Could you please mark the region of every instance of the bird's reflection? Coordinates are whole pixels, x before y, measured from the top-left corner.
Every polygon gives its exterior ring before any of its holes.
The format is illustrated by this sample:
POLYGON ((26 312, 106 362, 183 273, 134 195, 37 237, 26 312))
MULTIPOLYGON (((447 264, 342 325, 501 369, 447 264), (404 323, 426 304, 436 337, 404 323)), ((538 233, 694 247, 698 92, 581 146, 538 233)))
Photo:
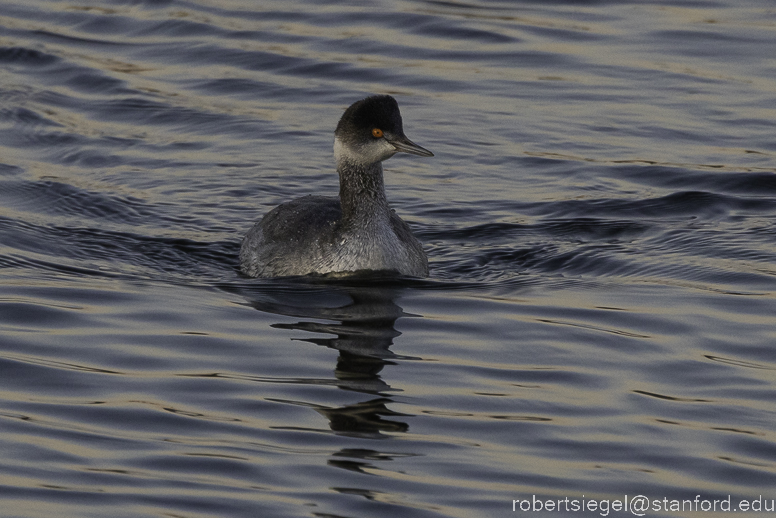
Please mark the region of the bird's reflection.
POLYGON ((368 394, 370 398, 364 401, 337 407, 310 405, 328 419, 331 430, 340 434, 379 437, 386 433, 404 432, 409 428, 405 422, 389 419, 404 415, 391 410, 386 405, 392 402, 388 394, 397 390, 382 379, 381 372, 386 365, 393 365, 398 356, 389 350, 394 339, 401 334, 395 328, 396 321, 407 314, 395 302, 400 292, 395 288, 376 286, 327 286, 323 288, 287 288, 273 291, 254 298, 250 305, 264 312, 302 318, 299 322, 273 324, 274 328, 306 331, 317 335, 297 339, 338 350, 339 354, 334 372, 338 388, 368 394), (324 338, 320 334, 331 335, 324 338))
POLYGON ((404 432, 409 428, 406 423, 385 419, 384 416, 407 416, 390 410, 386 405, 391 399, 381 398, 345 406, 325 409, 320 407, 317 411, 329 419, 330 426, 333 431, 345 434, 365 435, 374 435, 383 432, 404 432))

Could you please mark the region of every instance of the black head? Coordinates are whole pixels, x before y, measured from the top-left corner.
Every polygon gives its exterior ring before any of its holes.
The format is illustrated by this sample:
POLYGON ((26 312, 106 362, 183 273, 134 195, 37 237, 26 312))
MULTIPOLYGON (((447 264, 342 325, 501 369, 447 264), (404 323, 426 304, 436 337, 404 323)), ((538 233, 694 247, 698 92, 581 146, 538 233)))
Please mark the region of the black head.
POLYGON ((353 157, 363 156, 363 161, 371 161, 375 162, 387 159, 397 152, 404 152, 424 156, 434 156, 431 152, 413 143, 404 135, 402 120, 398 105, 394 98, 388 95, 377 95, 368 97, 353 104, 346 110, 339 122, 335 131, 335 139, 347 149, 347 153, 353 157))
POLYGON ((403 124, 398 104, 393 97, 385 95, 371 96, 356 102, 347 109, 341 118, 336 128, 335 135, 344 140, 357 139, 368 137, 373 137, 372 130, 376 128, 384 132, 403 135, 403 124))

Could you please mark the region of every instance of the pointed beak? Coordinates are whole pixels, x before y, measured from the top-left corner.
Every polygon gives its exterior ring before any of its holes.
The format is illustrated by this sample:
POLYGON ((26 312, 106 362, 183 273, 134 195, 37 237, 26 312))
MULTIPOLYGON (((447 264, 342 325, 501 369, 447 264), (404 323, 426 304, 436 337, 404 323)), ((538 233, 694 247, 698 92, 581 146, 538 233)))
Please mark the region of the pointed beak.
POLYGON ((397 151, 421 156, 428 157, 435 156, 432 152, 412 142, 405 135, 393 136, 386 136, 386 138, 390 144, 394 146, 397 151))

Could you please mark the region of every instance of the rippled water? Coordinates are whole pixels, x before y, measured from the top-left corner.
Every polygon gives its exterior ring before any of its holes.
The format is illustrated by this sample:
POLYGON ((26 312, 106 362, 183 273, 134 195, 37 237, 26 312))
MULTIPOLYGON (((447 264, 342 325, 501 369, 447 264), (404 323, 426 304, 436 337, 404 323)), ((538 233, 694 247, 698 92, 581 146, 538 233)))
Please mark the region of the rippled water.
POLYGON ((617 499, 640 494, 652 499, 764 499, 776 499, 776 58, 776 7, 769 1, 537 2, 332 2, 3 0, 0 10, 0 504, 7 517, 256 517, 472 517, 513 515, 514 499, 617 499), (369 93, 390 93, 400 101, 408 137, 437 154, 435 158, 397 157, 385 163, 389 200, 422 240, 430 258, 430 280, 274 281, 246 279, 236 270, 240 238, 264 211, 295 196, 337 192, 331 149, 335 123, 346 106, 369 93))

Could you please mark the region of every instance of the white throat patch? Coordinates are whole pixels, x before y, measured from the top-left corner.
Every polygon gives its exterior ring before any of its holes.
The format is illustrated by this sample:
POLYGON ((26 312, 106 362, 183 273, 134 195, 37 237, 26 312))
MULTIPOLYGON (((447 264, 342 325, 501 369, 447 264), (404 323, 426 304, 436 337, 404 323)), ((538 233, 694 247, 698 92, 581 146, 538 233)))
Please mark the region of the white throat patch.
POLYGON ((396 148, 384 139, 378 139, 356 148, 347 145, 339 137, 335 136, 334 145, 334 156, 338 164, 344 161, 361 165, 368 165, 383 161, 391 157, 397 152, 396 148))

